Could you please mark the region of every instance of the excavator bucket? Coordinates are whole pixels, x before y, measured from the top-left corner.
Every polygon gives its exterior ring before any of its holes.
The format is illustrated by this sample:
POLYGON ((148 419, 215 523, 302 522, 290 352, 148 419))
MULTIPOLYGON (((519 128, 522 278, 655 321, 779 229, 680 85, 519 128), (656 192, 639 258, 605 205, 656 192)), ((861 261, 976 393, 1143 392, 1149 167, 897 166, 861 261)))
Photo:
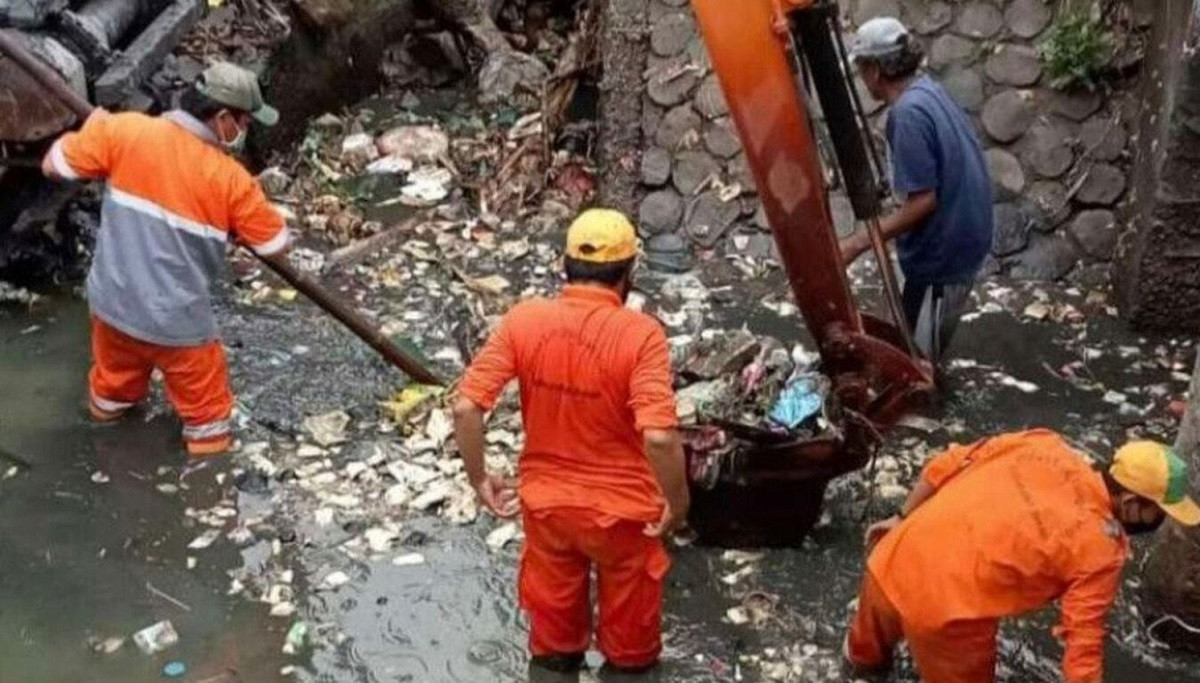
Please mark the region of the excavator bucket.
POLYGON ((43 140, 66 129, 75 122, 75 116, 52 94, 48 92, 16 64, 0 55, 0 140, 18 143, 29 143, 43 140))

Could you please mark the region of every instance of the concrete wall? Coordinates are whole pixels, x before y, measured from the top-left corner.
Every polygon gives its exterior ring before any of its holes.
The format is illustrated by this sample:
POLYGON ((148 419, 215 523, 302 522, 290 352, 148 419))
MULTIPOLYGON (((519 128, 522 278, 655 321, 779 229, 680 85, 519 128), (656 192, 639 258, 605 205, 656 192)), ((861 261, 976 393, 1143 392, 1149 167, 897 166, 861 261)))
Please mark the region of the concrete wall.
POLYGON ((1148 53, 1141 110, 1138 124, 1131 207, 1118 248, 1113 278, 1123 316, 1136 326, 1153 329, 1200 330, 1200 53, 1200 0, 1160 0, 1154 14, 1155 23, 1148 53))

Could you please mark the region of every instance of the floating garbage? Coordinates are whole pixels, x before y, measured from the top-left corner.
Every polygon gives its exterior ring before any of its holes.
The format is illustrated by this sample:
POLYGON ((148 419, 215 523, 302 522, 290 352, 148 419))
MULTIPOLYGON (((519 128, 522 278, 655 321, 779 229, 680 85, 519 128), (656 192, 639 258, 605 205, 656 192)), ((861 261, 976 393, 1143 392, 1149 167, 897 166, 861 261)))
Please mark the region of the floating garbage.
POLYGON ((294 655, 301 651, 306 645, 309 631, 307 623, 303 621, 296 621, 292 625, 286 635, 284 644, 282 647, 282 653, 289 655, 294 655))
POLYGON ((396 566, 413 566, 420 565, 425 563, 425 557, 420 553, 408 553, 394 558, 393 557, 392 564, 396 566))
POLYGON ((519 532, 519 528, 515 522, 508 522, 492 530, 486 538, 486 543, 493 552, 497 552, 518 536, 519 532))
POLYGON ((449 139, 445 132, 433 126, 423 125, 408 125, 394 128, 386 132, 377 139, 378 151, 387 157, 396 157, 419 163, 435 163, 445 157, 449 150, 449 139))
POLYGON ((794 429, 822 410, 829 387, 828 379, 817 373, 805 373, 792 379, 780 394, 769 416, 772 421, 788 429, 794 429))
POLYGON ((396 532, 386 529, 378 527, 368 529, 363 535, 371 551, 377 553, 383 553, 390 549, 398 536, 396 532))
POLYGON ((165 650, 179 642, 179 637, 172 624, 169 620, 158 622, 135 633, 132 638, 134 642, 142 652, 148 655, 152 655, 165 650))
POLYGON ((165 677, 172 678, 178 678, 183 676, 187 671, 187 667, 185 663, 181 661, 176 660, 167 663, 163 668, 162 672, 165 677))
POLYGON ((126 638, 122 637, 112 637, 102 640, 88 640, 93 651, 104 654, 111 654, 121 649, 126 642, 126 638))
POLYGON ((407 205, 418 207, 428 206, 444 199, 449 195, 449 186, 453 179, 452 174, 446 169, 434 167, 422 167, 415 170, 408 175, 408 183, 401 188, 401 201, 407 205))
POLYGON ((196 550, 208 548, 220 537, 221 533, 220 529, 210 529, 205 531, 195 538, 188 544, 187 548, 196 550))
POLYGON ((339 410, 316 416, 311 416, 305 419, 304 426, 317 444, 326 447, 347 441, 346 430, 351 420, 350 416, 345 411, 339 410))
POLYGON ((333 589, 344 585, 350 581, 349 577, 345 572, 339 571, 335 571, 325 576, 321 583, 321 587, 329 589, 333 589))
POLYGON ((382 175, 389 174, 397 174, 406 173, 412 170, 413 166, 412 160, 407 158, 390 155, 382 157, 371 162, 366 167, 366 172, 370 174, 382 175))

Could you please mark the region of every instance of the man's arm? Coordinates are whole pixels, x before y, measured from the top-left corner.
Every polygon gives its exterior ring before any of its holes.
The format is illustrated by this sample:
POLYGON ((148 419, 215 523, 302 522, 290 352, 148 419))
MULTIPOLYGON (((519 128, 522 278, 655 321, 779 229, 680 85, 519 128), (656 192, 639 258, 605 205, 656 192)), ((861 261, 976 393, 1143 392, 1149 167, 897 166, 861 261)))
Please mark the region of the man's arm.
POLYGON ((95 109, 79 130, 65 133, 53 143, 41 161, 41 170, 48 179, 60 181, 74 181, 104 178, 108 176, 113 160, 113 131, 110 113, 102 109, 95 109))
POLYGON ((455 439, 471 484, 482 502, 495 514, 504 517, 516 514, 516 502, 512 485, 497 474, 489 474, 486 470, 485 454, 484 413, 493 407, 502 390, 516 375, 515 358, 508 334, 507 319, 502 320, 470 365, 459 384, 459 396, 453 408, 455 439))
POLYGON ((233 234, 236 242, 252 250, 261 257, 268 260, 284 260, 290 248, 290 233, 282 216, 266 197, 259 183, 247 172, 240 168, 229 199, 234 219, 233 234))
POLYGON ((484 416, 486 412, 470 399, 461 396, 454 405, 453 412, 456 444, 463 459, 469 482, 476 491, 481 501, 497 516, 508 517, 515 515, 518 510, 515 493, 511 484, 498 475, 490 474, 486 471, 485 454, 484 416))
POLYGON ((1113 563, 1075 579, 1069 586, 1061 602, 1062 618, 1059 626, 1054 633, 1065 641, 1065 649, 1063 661, 1063 675, 1066 683, 1102 683, 1104 644, 1106 633, 1106 619, 1119 588, 1123 559, 1116 559, 1113 563))
POLYGON ((646 530, 647 535, 659 536, 681 525, 686 518, 690 507, 690 495, 687 482, 684 451, 681 438, 678 430, 646 429, 643 436, 646 454, 665 497, 667 507, 659 523, 648 526, 646 530))
MULTIPOLYGON (((907 232, 917 229, 936 211, 937 205, 936 191, 924 190, 908 195, 898 210, 880 219, 880 231, 882 239, 887 242, 907 232)), ((862 254, 871 249, 870 236, 866 229, 860 229, 841 241, 839 245, 843 265, 848 266, 862 254)))
POLYGON ((630 379, 630 407, 634 414, 636 428, 642 433, 645 453, 665 499, 666 506, 658 523, 647 525, 646 534, 659 536, 679 526, 686 518, 690 504, 682 440, 677 429, 678 422, 670 364, 670 354, 665 334, 657 323, 653 323, 639 348, 636 363, 630 379))

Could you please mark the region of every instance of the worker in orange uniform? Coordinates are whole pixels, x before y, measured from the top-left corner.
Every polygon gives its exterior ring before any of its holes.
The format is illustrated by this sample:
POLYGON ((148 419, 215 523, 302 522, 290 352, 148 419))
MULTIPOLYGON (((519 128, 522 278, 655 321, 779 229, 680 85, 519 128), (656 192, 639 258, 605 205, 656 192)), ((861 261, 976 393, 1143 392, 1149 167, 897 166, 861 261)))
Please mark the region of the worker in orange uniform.
POLYGON ((107 182, 94 256, 86 285, 91 316, 93 364, 89 375, 90 411, 95 420, 114 421, 147 396, 152 372, 157 368, 164 374, 167 395, 184 422, 183 434, 190 456, 222 454, 234 444, 231 417, 234 401, 229 385, 226 361, 210 303, 210 291, 223 266, 231 239, 264 255, 282 256, 288 245, 286 225, 252 176, 234 157, 242 148, 252 120, 268 126, 277 122, 278 112, 264 103, 255 74, 231 64, 219 63, 209 67, 181 97, 180 109, 155 117, 132 112, 111 114, 98 109, 77 132, 65 134, 52 145, 42 165, 47 176, 68 180, 102 179, 107 182))
POLYGON ((1055 634, 1065 641, 1063 672, 1066 683, 1099 683, 1102 679, 1105 620, 1121 581, 1129 534, 1154 531, 1168 515, 1186 526, 1200 524, 1200 509, 1187 495, 1187 465, 1167 446, 1147 441, 1130 443, 1118 450, 1106 471, 1095 471, 1060 436, 1044 429, 992 437, 968 446, 955 446, 931 459, 898 515, 870 527, 866 543, 874 546, 846 643, 847 657, 859 676, 888 670, 897 642, 905 639, 924 683, 990 683, 994 677, 998 619, 1036 610, 1055 600, 1061 601, 1061 620, 1055 634))
POLYGON ((595 208, 581 213, 568 230, 565 258, 567 283, 558 298, 523 301, 505 315, 463 377, 454 410, 457 442, 470 480, 483 504, 500 517, 516 515, 518 494, 526 537, 519 577, 519 596, 530 622, 531 671, 579 672, 591 639, 592 608, 589 598, 589 574, 594 566, 598 577, 599 622, 596 630, 599 648, 611 672, 641 672, 655 668, 661 651, 660 617, 663 580, 670 562, 660 539, 684 520, 690 503, 679 436, 667 343, 663 328, 651 317, 621 305, 629 293, 638 244, 633 227, 620 212, 595 208), (484 468, 484 413, 492 408, 508 381, 518 379, 525 440, 518 467, 518 487, 484 468))

